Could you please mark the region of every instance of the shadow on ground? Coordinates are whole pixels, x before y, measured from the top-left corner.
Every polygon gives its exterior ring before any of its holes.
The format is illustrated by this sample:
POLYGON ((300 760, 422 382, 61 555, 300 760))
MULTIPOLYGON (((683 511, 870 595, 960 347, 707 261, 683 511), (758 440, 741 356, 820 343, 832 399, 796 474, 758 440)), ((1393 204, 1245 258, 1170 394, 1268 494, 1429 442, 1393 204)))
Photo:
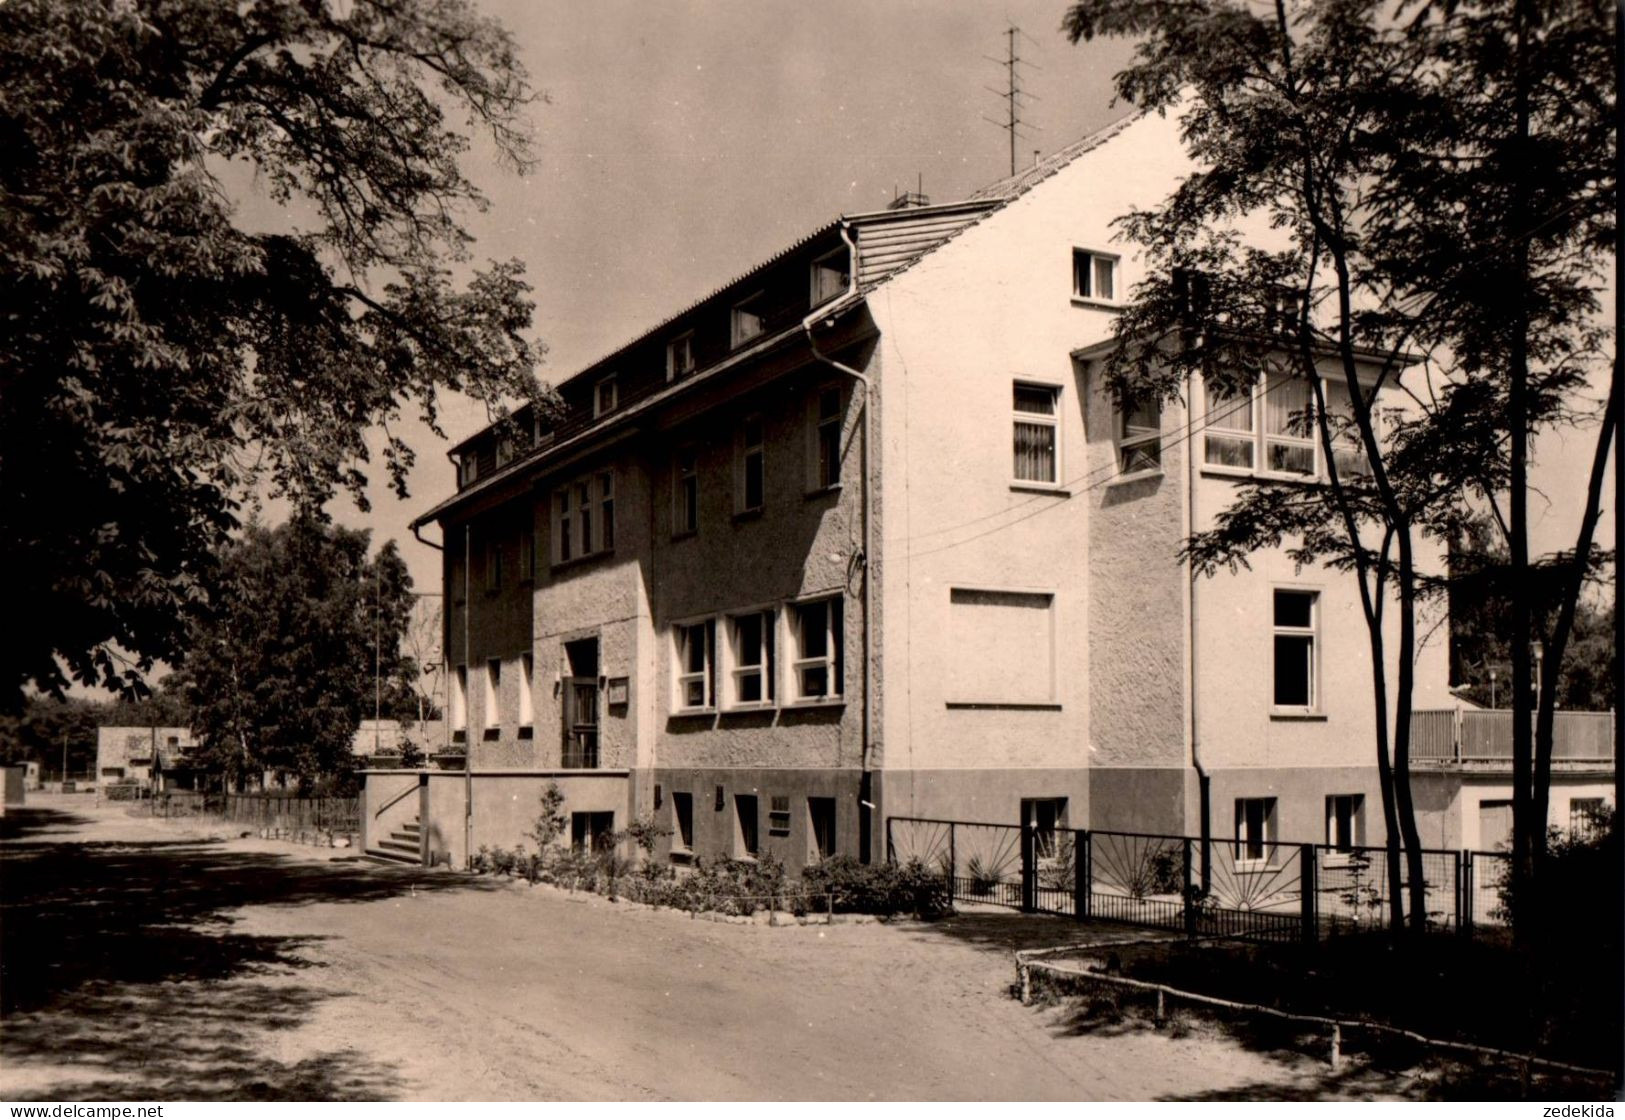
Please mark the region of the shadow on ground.
MULTIPOLYGON (((1018 950, 1067 946, 1088 942, 1151 938, 1159 936, 1155 931, 1131 928, 1116 924, 1096 922, 1081 922, 1066 917, 991 909, 984 910, 962 910, 951 917, 909 923, 908 928, 920 937, 950 939, 986 951, 1008 955, 1018 950)), ((1011 971, 1014 978, 1015 966, 1012 957, 1011 971)))
POLYGON ((415 892, 487 890, 482 882, 448 874, 233 850, 218 842, 187 840, 121 842, 73 841, 71 830, 85 818, 55 810, 23 809, 0 820, 0 1049, 12 1099, 377 1100, 395 1095, 394 1072, 345 1049, 307 1061, 281 1062, 266 1055, 266 1038, 304 1023, 320 1003, 341 993, 327 989, 309 951, 315 939, 233 933, 236 908, 375 901, 415 892))

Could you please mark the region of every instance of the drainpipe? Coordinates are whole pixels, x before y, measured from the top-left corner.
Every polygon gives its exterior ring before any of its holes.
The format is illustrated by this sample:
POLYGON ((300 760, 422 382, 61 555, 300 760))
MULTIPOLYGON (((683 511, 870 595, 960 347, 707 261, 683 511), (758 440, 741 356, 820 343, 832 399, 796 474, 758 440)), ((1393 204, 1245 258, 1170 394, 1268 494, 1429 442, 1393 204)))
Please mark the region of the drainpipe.
MULTIPOLYGON (((802 322, 812 356, 816 360, 851 378, 861 387, 863 428, 861 497, 863 524, 863 581, 862 585, 864 702, 861 715, 860 830, 860 858, 865 864, 872 860, 873 828, 872 776, 869 768, 872 733, 872 711, 873 697, 871 560, 873 553, 871 450, 873 430, 871 411, 872 383, 867 375, 828 356, 819 350, 813 331, 813 324, 821 315, 815 308, 802 322)), ((856 295, 858 251, 847 223, 843 222, 839 232, 849 251, 849 282, 843 299, 856 295)))
MULTIPOLYGON (((1187 664, 1189 687, 1188 696, 1191 764, 1198 778, 1199 815, 1200 887, 1205 892, 1211 889, 1211 819, 1210 778, 1201 760, 1198 706, 1197 652, 1198 630, 1198 602, 1196 588, 1196 575, 1192 561, 1186 560, 1186 603, 1188 623, 1187 664)), ((1194 388, 1187 390, 1185 455, 1187 459, 1186 536, 1188 541, 1194 534, 1197 477, 1194 416, 1194 388)))
POLYGON ((471 523, 464 523, 464 607, 463 646, 465 673, 463 702, 464 706, 465 762, 464 768, 465 788, 465 870, 470 867, 473 853, 472 842, 474 812, 473 808, 471 767, 472 753, 472 731, 468 717, 468 683, 470 660, 470 618, 472 610, 471 583, 471 523))

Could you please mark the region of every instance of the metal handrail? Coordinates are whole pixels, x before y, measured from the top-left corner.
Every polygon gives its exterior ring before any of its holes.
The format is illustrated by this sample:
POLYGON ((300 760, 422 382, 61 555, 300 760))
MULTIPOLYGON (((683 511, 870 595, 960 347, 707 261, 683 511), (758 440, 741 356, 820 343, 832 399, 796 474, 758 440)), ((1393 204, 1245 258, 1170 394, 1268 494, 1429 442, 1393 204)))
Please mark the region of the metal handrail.
POLYGON ((418 792, 419 788, 419 784, 415 782, 414 783, 380 807, 374 814, 375 820, 386 811, 411 794, 418 792))

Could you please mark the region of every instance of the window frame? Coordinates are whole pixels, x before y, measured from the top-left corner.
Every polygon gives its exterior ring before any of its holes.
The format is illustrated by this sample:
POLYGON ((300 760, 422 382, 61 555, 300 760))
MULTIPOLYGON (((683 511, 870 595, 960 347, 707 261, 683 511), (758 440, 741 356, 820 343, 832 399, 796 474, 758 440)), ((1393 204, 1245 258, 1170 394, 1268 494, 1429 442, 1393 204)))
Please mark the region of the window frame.
POLYGON ((594 470, 568 479, 554 486, 552 492, 551 529, 551 565, 556 567, 611 554, 615 552, 615 471, 611 467, 594 470))
POLYGON ((466 734, 468 727, 468 667, 466 663, 455 665, 452 677, 452 693, 450 699, 450 713, 451 729, 454 734, 466 734))
POLYGON ((672 854, 685 856, 693 853, 694 824, 693 809, 694 794, 689 791, 673 791, 671 795, 672 803, 672 854))
POLYGON ((1116 425, 1118 479, 1127 479, 1159 475, 1163 473, 1161 456, 1162 446, 1162 407, 1160 401, 1153 400, 1148 406, 1154 410, 1155 424, 1152 428, 1130 428, 1130 410, 1121 402, 1113 409, 1116 425), (1154 449, 1154 461, 1152 465, 1128 469, 1133 454, 1146 448, 1154 449))
POLYGON ((502 658, 487 658, 482 697, 482 730, 487 733, 500 730, 501 724, 500 698, 502 673, 501 668, 502 658))
POLYGON ((809 308, 816 308, 842 296, 851 288, 852 266, 850 250, 845 245, 821 255, 809 264, 809 308), (828 273, 838 278, 832 290, 821 281, 821 275, 828 273), (827 262, 840 259, 844 267, 830 268, 827 262))
POLYGON ((806 799, 807 815, 807 856, 809 862, 816 863, 833 857, 839 853, 838 806, 835 797, 809 795, 806 799), (814 803, 828 806, 828 851, 820 841, 821 830, 819 816, 814 808, 814 803))
POLYGON ((766 295, 765 289, 756 291, 732 304, 730 310, 730 348, 735 349, 753 340, 764 336, 767 332, 765 316, 759 312, 760 306, 766 295), (754 330, 747 332, 743 329, 746 318, 754 322, 754 330))
POLYGON ((1061 428, 1061 404, 1064 386, 1059 383, 1016 377, 1011 383, 1011 406, 1012 428, 1010 484, 1012 488, 1056 491, 1061 489, 1064 476, 1063 442, 1061 428), (1048 427, 1051 433, 1052 480, 1022 479, 1017 472, 1017 448, 1018 428, 1021 424, 1048 427), (1015 394, 1021 389, 1045 391, 1050 394, 1052 409, 1048 414, 1025 411, 1016 407, 1015 394))
POLYGON ((1296 584, 1277 584, 1270 587, 1271 639, 1270 712, 1274 717, 1318 716, 1322 713, 1321 664, 1321 588, 1296 584), (1278 642, 1279 638, 1308 639, 1309 661, 1307 672, 1308 703, 1302 705, 1280 703, 1277 692, 1279 668, 1278 642), (1307 626, 1284 625, 1277 620, 1277 597, 1281 595, 1303 596, 1309 600, 1310 620, 1307 626))
POLYGON ((734 793, 733 798, 735 813, 735 859, 753 861, 759 857, 761 850, 761 819, 758 795, 734 793), (743 802, 750 802, 750 828, 746 831, 746 814, 743 802))
POLYGON ((848 399, 840 383, 827 383, 814 388, 808 399, 808 494, 815 494, 838 489, 841 485, 845 443, 844 437, 848 399), (824 403, 834 393, 835 406, 833 414, 825 415, 824 403), (826 440, 832 433, 834 437, 826 448, 826 440), (826 475, 826 450, 829 470, 826 475))
POLYGON ((1354 850, 1365 846, 1365 795, 1361 793, 1327 794, 1325 800, 1325 814, 1326 822, 1325 843, 1329 856, 1348 857, 1354 850), (1345 802, 1348 806, 1348 844, 1343 844, 1338 837, 1342 818, 1341 810, 1345 802))
POLYGON ((781 707, 825 706, 844 703, 845 643, 845 596, 840 591, 803 597, 787 601, 782 613, 784 621, 781 661, 785 664, 787 680, 783 686, 781 707), (818 604, 825 604, 824 619, 825 653, 817 657, 802 657, 802 611, 818 604), (807 695, 802 692, 803 672, 821 666, 825 669, 826 691, 820 695, 807 695))
POLYGON ((674 621, 671 625, 673 665, 671 714, 680 716, 715 713, 717 709, 716 683, 716 615, 704 615, 674 621), (702 667, 697 671, 689 668, 689 643, 693 631, 700 631, 702 648, 702 667), (696 681, 702 683, 703 703, 694 706, 687 703, 687 686, 696 681))
POLYGON ((594 420, 617 410, 619 402, 618 395, 618 375, 612 372, 595 381, 592 399, 594 420), (609 401, 605 404, 604 398, 606 387, 608 391, 609 401))
POLYGON ((716 654, 719 661, 716 675, 722 694, 716 698, 718 709, 725 711, 753 711, 776 707, 778 698, 777 680, 778 660, 777 641, 778 611, 774 605, 768 604, 726 612, 721 617, 721 640, 717 642, 716 654), (760 629, 758 638, 760 661, 749 665, 739 663, 739 621, 747 618, 757 618, 760 629), (752 674, 760 678, 760 700, 739 700, 741 678, 752 674))
POLYGON ((1071 250, 1071 299, 1076 304, 1115 307, 1121 306, 1120 287, 1121 256, 1075 246, 1071 250), (1098 266, 1103 263, 1109 267, 1111 294, 1103 296, 1096 291, 1098 285, 1098 266), (1087 270, 1080 274, 1079 263, 1085 260, 1089 263, 1087 270), (1087 276, 1087 291, 1080 282, 1080 276, 1087 276))
POLYGON ((460 487, 465 487, 474 483, 478 477, 478 455, 471 451, 465 451, 459 455, 457 467, 458 481, 460 487))
POLYGON ((770 795, 769 799, 767 836, 772 837, 788 838, 791 834, 792 821, 791 797, 787 795, 770 795))
POLYGON ((518 726, 522 729, 534 729, 535 722, 534 687, 534 653, 526 652, 517 657, 518 665, 517 681, 518 687, 518 726))
POLYGON ((698 367, 693 345, 695 333, 692 329, 671 337, 666 346, 666 381, 671 382, 693 373, 698 367), (679 348, 686 357, 686 362, 680 364, 677 360, 679 348))
POLYGON ((697 534, 700 520, 700 456, 698 445, 683 445, 673 453, 673 537, 684 537, 697 534), (684 462, 685 458, 689 459, 690 466, 685 470, 684 462), (690 508, 690 487, 692 491, 692 504, 690 508))
POLYGON ((741 516, 760 514, 766 508, 766 455, 767 435, 765 418, 759 413, 752 413, 741 418, 737 429, 736 446, 736 469, 735 514, 741 516), (751 461, 754 455, 756 461, 758 500, 753 506, 750 502, 751 461), (758 429, 758 439, 753 444, 750 440, 750 430, 753 425, 758 429))
POLYGON ((1273 866, 1278 845, 1278 821, 1279 803, 1277 797, 1237 797, 1235 801, 1235 827, 1233 845, 1234 863, 1236 871, 1263 870, 1273 866), (1250 834, 1252 823, 1245 807, 1254 804, 1261 806, 1259 825, 1260 836, 1255 840, 1249 835, 1244 835, 1244 829, 1250 834), (1244 844, 1249 849, 1256 845, 1261 854, 1257 856, 1244 855, 1244 844))

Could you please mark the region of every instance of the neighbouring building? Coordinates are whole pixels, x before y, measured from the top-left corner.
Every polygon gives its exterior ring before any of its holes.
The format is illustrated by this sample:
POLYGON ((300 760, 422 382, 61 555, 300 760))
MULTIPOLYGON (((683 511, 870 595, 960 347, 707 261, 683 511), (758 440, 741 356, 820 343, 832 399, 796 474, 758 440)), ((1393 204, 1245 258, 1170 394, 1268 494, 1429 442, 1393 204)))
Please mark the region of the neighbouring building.
POLYGON ((122 727, 104 726, 97 729, 96 787, 99 793, 116 784, 133 784, 151 787, 155 768, 160 777, 160 788, 193 788, 197 772, 191 756, 198 746, 189 729, 182 727, 122 727))
MULTIPOLYGON (((1184 404, 1123 414, 1102 387, 1100 368, 1140 262, 1115 236, 1114 218, 1166 196, 1186 169, 1175 120, 1135 115, 957 203, 907 205, 837 219, 559 384, 568 412, 555 423, 523 410, 454 447, 458 492, 417 520, 442 534, 450 744, 431 771, 373 771, 366 786, 369 846, 395 828, 428 859, 464 865, 472 847, 519 843, 548 781, 560 784, 577 844, 651 813, 671 834, 661 858, 774 853, 794 869, 831 852, 882 858, 887 817, 917 817, 1212 835, 1249 847, 1274 840, 1381 843, 1367 634, 1353 578, 1264 552, 1246 570, 1193 581, 1177 558, 1180 541, 1211 522, 1246 480, 1303 478, 1325 470, 1317 444, 1294 436, 1287 418, 1308 405, 1303 382, 1261 384, 1251 398, 1217 402, 1194 383, 1184 404)), ((1450 704, 1443 637, 1419 651, 1417 706, 1450 704)))

